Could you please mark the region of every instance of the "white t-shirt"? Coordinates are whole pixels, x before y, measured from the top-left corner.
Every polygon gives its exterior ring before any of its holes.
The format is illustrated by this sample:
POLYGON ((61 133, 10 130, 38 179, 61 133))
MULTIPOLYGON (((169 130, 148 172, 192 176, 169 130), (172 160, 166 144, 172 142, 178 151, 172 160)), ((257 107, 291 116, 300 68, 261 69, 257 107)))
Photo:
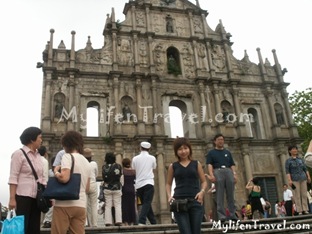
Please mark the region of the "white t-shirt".
POLYGON ((43 165, 43 177, 46 182, 48 181, 49 173, 49 163, 47 159, 43 156, 41 156, 41 158, 43 165))
POLYGON ((283 193, 283 199, 284 201, 288 201, 292 200, 293 194, 291 190, 290 189, 286 189, 283 193))
POLYGON ((142 187, 148 184, 154 185, 154 175, 153 170, 156 169, 157 164, 156 163, 156 158, 148 153, 147 151, 141 151, 141 153, 133 158, 132 163, 132 168, 136 171, 135 188, 137 189, 142 187))
POLYGON ((98 175, 98 166, 96 162, 95 161, 91 161, 90 163, 91 171, 90 183, 95 182, 96 182, 96 179, 98 175))
MULTIPOLYGON (((81 179, 80 192, 79 196, 80 196, 79 200, 68 200, 64 201, 56 200, 55 202, 55 206, 64 207, 71 207, 75 206, 82 207, 86 208, 86 188, 87 182, 90 177, 91 173, 91 167, 89 161, 82 155, 78 153, 72 153, 73 156, 75 160, 73 173, 77 173, 81 174, 81 179)), ((67 153, 63 155, 61 163, 61 168, 64 168, 71 169, 72 163, 71 155, 67 153)))

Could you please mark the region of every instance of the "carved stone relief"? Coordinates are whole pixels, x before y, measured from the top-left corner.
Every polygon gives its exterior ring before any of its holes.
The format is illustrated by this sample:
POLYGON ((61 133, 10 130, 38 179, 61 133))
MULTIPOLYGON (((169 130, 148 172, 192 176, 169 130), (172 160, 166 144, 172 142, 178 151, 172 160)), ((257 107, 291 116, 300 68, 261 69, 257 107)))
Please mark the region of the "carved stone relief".
POLYGON ((188 44, 184 44, 182 50, 182 57, 184 68, 184 73, 187 78, 191 78, 194 77, 195 73, 195 71, 193 59, 193 51, 190 45, 188 44))
POLYGON ((160 31, 161 25, 159 21, 159 16, 157 15, 153 15, 153 18, 152 25, 155 33, 159 33, 160 31))
POLYGON ((194 18, 193 23, 194 30, 195 34, 203 34, 203 29, 201 20, 198 18, 194 18))
POLYGON ((133 55, 131 45, 131 41, 127 39, 121 39, 120 44, 120 46, 118 46, 118 60, 121 65, 129 65, 129 66, 133 65, 133 55))
POLYGON ((164 48, 162 43, 160 43, 156 45, 154 51, 154 59, 157 73, 158 72, 163 72, 164 70, 164 64, 165 66, 164 59, 164 48))
POLYGON ((178 36, 184 36, 186 35, 185 30, 186 29, 184 25, 186 25, 183 18, 179 19, 177 19, 176 22, 177 26, 176 24, 176 29, 178 36))
POLYGON ((141 40, 139 44, 139 48, 140 62, 141 64, 146 65, 147 63, 147 46, 145 41, 143 40, 141 40))
POLYGON ((142 12, 137 12, 136 18, 136 22, 137 26, 144 26, 145 24, 145 20, 144 13, 142 12))
POLYGON ((222 71, 224 70, 225 66, 225 54, 221 47, 218 45, 214 45, 213 48, 211 56, 212 55, 213 64, 217 70, 222 71))
POLYGON ((102 49, 101 56, 101 64, 112 64, 112 41, 111 36, 107 36, 109 35, 105 36, 105 41, 104 45, 102 49))

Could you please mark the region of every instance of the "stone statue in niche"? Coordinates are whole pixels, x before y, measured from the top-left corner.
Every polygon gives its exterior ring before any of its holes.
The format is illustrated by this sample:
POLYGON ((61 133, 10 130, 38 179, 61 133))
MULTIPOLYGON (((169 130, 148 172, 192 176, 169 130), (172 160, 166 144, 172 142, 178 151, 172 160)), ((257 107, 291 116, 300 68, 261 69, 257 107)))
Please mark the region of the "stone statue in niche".
POLYGON ((123 120, 131 120, 132 116, 131 118, 132 112, 130 108, 127 104, 125 104, 122 110, 123 114, 123 120))
POLYGON ((176 75, 181 73, 180 68, 176 60, 171 53, 168 58, 168 65, 167 63, 168 72, 169 74, 173 74, 176 75))
POLYGON ((61 101, 57 100, 56 101, 55 108, 55 112, 54 117, 57 118, 61 118, 62 114, 63 108, 64 107, 61 101))
POLYGON ((166 32, 171 33, 175 32, 174 31, 173 24, 173 20, 171 16, 169 14, 166 18, 166 32))
POLYGON ((203 44, 199 44, 197 45, 197 49, 199 60, 199 66, 203 71, 206 68, 205 65, 206 52, 205 54, 206 49, 204 45, 203 44))
POLYGON ((279 125, 281 125, 285 124, 284 118, 283 114, 281 110, 280 110, 277 112, 276 113, 277 124, 279 125))

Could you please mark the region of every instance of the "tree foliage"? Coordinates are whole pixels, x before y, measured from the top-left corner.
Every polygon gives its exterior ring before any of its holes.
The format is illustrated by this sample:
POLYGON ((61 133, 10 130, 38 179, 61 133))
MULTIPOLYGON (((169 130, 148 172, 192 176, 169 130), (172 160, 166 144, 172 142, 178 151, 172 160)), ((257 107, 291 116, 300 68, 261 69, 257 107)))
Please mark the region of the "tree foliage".
POLYGON ((295 91, 295 93, 291 95, 289 99, 291 108, 295 122, 298 127, 298 132, 300 137, 304 139, 304 141, 302 145, 302 148, 303 152, 306 152, 309 143, 312 138, 312 88, 307 88, 306 90, 302 91, 295 91))

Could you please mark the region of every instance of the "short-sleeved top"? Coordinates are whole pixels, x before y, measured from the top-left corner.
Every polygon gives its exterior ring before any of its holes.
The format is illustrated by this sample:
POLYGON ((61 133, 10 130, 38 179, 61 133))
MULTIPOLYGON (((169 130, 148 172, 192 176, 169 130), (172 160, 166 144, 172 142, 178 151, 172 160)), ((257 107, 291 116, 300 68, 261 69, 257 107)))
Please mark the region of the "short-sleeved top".
POLYGON ((156 169, 157 164, 156 162, 156 158, 148 153, 147 151, 141 151, 141 153, 133 158, 131 167, 136 171, 135 188, 138 189, 148 184, 155 186, 154 185, 154 175, 153 170, 156 169))
POLYGON ((173 176, 175 180, 176 185, 174 189, 174 193, 173 197, 176 198, 194 198, 196 195, 200 190, 200 184, 198 172, 198 161, 192 160, 186 167, 182 166, 179 162, 175 162, 172 164, 173 168, 173 176))
POLYGON ((206 156, 206 164, 210 164, 212 165, 214 169, 223 167, 230 168, 230 167, 235 165, 232 155, 230 151, 226 149, 218 150, 220 149, 211 149, 206 156))
POLYGON ((290 174, 292 180, 295 181, 302 181, 307 180, 307 176, 306 173, 307 169, 305 164, 303 160, 300 158, 293 158, 291 157, 286 160, 285 165, 286 174, 290 174))
MULTIPOLYGON (((72 153, 73 156, 75 161, 74 162, 74 168, 73 173, 77 173, 81 174, 81 180, 80 189, 79 200, 69 200, 63 201, 59 200, 55 200, 55 206, 60 207, 81 207, 85 208, 86 206, 87 199, 86 198, 86 188, 87 182, 90 177, 91 173, 91 167, 89 162, 82 154, 76 153, 72 153)), ((64 168, 71 169, 72 163, 72 159, 70 154, 69 153, 65 153, 62 158, 61 164, 61 168, 64 168)))
MULTIPOLYGON (((10 174, 8 184, 12 184, 17 185, 16 192, 17 195, 31 197, 36 199, 37 191, 37 183, 32 170, 27 160, 22 151, 18 149, 11 155, 10 174)), ((36 172, 38 177, 38 181, 43 184, 47 184, 44 176, 44 172, 43 165, 41 157, 43 157, 37 152, 39 151, 34 152, 26 146, 21 147, 25 152, 30 160, 36 172)))
POLYGON ((283 193, 283 200, 286 201, 291 201, 293 196, 293 194, 291 190, 290 189, 286 189, 283 193))

